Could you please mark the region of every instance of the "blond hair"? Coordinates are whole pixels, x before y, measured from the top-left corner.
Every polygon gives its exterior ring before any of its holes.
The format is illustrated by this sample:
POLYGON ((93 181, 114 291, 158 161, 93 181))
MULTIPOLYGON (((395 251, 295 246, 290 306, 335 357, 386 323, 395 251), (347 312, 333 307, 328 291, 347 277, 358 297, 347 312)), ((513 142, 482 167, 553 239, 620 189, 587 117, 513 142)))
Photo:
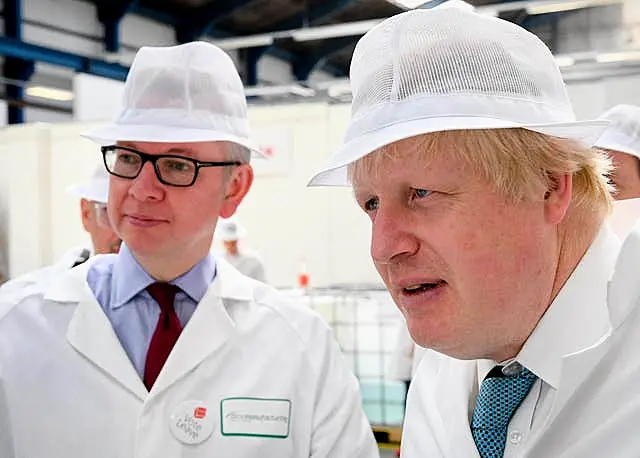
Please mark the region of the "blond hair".
POLYGON ((519 128, 507 129, 445 131, 421 135, 405 141, 385 146, 375 154, 366 156, 349 166, 349 179, 353 179, 364 173, 380 173, 381 158, 395 158, 402 154, 417 154, 426 160, 434 160, 444 154, 466 162, 474 172, 487 180, 497 192, 513 202, 530 200, 554 188, 554 177, 563 174, 573 174, 573 189, 572 206, 590 213, 596 212, 603 215, 609 212, 612 206, 611 187, 606 178, 612 167, 609 157, 601 151, 587 147, 574 140, 558 138, 519 128))

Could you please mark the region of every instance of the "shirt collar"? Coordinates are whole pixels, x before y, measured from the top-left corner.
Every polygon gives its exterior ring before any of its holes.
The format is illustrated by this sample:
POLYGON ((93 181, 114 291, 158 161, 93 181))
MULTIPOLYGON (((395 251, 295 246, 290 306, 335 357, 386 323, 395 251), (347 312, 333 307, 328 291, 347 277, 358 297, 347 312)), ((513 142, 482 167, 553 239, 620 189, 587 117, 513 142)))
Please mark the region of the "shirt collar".
MULTIPOLYGON (((528 369, 555 389, 559 386, 563 358, 585 350, 597 344, 609 333, 611 327, 607 303, 607 291, 621 243, 608 226, 604 224, 589 248, 565 284, 540 320, 516 357, 503 363, 507 365, 516 361, 528 369), (572 325, 579 322, 579 326, 572 325)), ((482 382, 496 362, 488 360, 479 360, 477 365, 478 375, 478 383, 482 382)))
MULTIPOLYGON (((111 306, 114 309, 121 307, 128 303, 138 294, 155 281, 137 261, 127 246, 123 243, 115 260, 113 267, 111 306)), ((176 285, 195 302, 200 302, 216 275, 216 262, 210 253, 184 274, 169 283, 176 285)))

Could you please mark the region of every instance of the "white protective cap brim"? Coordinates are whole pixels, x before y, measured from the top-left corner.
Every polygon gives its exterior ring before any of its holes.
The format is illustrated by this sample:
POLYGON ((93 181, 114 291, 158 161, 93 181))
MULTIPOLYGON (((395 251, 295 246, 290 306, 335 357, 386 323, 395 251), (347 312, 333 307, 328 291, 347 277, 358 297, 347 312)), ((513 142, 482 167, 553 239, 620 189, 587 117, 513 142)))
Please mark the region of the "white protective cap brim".
POLYGON ((620 152, 632 155, 640 159, 640 152, 629 145, 630 142, 617 139, 612 136, 608 136, 606 133, 596 141, 594 146, 600 149, 620 152))
POLYGON ((180 143, 224 141, 238 144, 250 150, 253 158, 266 158, 257 145, 245 138, 241 138, 232 134, 213 130, 159 125, 108 124, 91 130, 80 135, 103 146, 112 145, 119 141, 170 143, 180 143))
POLYGON ((528 125, 494 118, 452 116, 424 119, 418 119, 396 123, 359 136, 347 142, 333 154, 324 168, 310 179, 308 186, 349 186, 347 170, 348 165, 385 146, 401 140, 420 135, 444 131, 459 130, 522 128, 550 136, 577 140, 587 146, 592 146, 608 125, 607 121, 599 120, 579 121, 563 123, 537 124, 528 125))
POLYGON ((82 184, 69 186, 67 190, 69 193, 84 199, 101 203, 106 204, 108 200, 108 182, 106 181, 103 183, 97 183, 95 182, 90 185, 86 185, 82 184))

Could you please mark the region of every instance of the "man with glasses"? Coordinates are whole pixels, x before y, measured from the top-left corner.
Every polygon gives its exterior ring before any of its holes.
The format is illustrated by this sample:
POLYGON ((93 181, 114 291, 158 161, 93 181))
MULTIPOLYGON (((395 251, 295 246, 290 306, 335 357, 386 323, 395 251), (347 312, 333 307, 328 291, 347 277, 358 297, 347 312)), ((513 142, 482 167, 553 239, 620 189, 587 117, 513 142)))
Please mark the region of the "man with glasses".
POLYGON ((116 121, 87 135, 100 143, 105 166, 110 174, 108 217, 124 244, 117 256, 97 257, 72 270, 43 294, 0 308, 0 455, 4 458, 130 457, 337 458, 370 458, 379 456, 372 432, 362 408, 358 386, 328 328, 316 314, 300 304, 291 303, 269 286, 244 276, 224 260, 214 258, 209 251, 218 218, 232 217, 253 182, 249 153, 258 151, 249 140, 246 124, 246 101, 241 81, 230 57, 209 43, 197 42, 166 48, 142 47, 135 57, 125 84, 123 109, 116 121))
POLYGON ((107 213, 108 185, 108 174, 101 164, 95 170, 88 184, 79 184, 69 187, 68 192, 79 197, 82 223, 85 230, 91 238, 91 248, 80 246, 74 247, 69 250, 53 265, 22 275, 3 284, 0 288, 0 294, 6 294, 16 292, 20 294, 27 294, 32 286, 41 288, 50 283, 57 275, 86 261, 93 255, 118 253, 121 241, 112 228, 107 213))

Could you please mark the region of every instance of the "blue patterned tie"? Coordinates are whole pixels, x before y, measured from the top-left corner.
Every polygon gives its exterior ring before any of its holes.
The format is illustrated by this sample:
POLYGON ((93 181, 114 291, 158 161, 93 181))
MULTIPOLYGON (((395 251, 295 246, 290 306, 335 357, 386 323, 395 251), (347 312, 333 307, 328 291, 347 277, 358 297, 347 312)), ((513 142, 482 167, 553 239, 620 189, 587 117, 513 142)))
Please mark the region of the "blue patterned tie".
POLYGON ((520 372, 513 375, 493 377, 488 375, 482 383, 477 398, 471 424, 472 434, 481 458, 503 458, 508 425, 515 411, 527 395, 537 377, 524 367, 520 372))

